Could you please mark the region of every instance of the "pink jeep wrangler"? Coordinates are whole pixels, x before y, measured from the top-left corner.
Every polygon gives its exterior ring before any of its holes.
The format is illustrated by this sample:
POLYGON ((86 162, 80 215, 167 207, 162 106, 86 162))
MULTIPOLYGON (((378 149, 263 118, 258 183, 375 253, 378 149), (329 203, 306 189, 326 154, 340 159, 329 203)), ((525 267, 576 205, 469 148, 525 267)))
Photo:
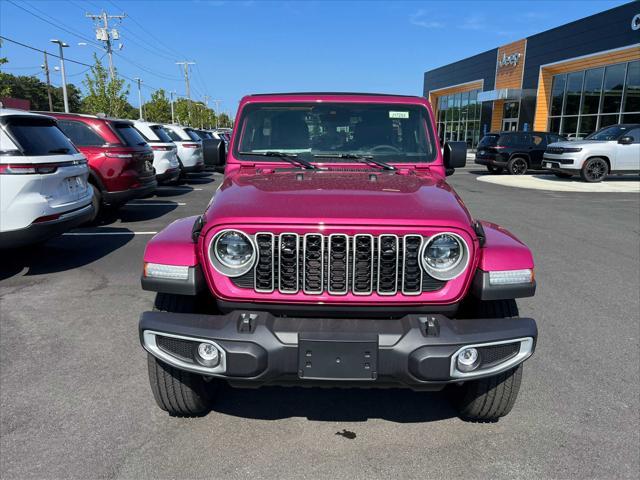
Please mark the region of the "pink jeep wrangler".
POLYGON ((447 390, 462 419, 491 421, 508 414, 516 401, 522 374, 522 363, 533 354, 538 331, 534 319, 519 317, 515 299, 535 294, 534 262, 529 248, 501 226, 473 219, 445 177, 467 162, 464 142, 450 142, 441 151, 430 106, 425 98, 393 95, 304 93, 246 96, 241 102, 227 156, 225 178, 202 215, 175 221, 151 240, 144 253, 143 289, 157 292, 154 309, 143 313, 139 323, 140 340, 148 355, 149 381, 158 406, 173 415, 202 415, 208 411, 220 381, 239 388, 272 385, 385 387, 402 386, 418 390, 447 390))

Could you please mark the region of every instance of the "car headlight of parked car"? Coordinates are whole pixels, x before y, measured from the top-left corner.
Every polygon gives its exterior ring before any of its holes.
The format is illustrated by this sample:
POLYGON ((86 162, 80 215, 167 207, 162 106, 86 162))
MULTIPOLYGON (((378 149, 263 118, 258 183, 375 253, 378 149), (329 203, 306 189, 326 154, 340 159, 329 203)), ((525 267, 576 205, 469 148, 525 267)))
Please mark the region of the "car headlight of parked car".
POLYGON ((240 276, 248 272, 253 266, 256 256, 256 250, 250 237, 242 232, 237 230, 223 230, 215 235, 211 243, 209 254, 212 264, 217 271, 222 274, 229 277, 235 277, 240 276))
POLYGON ((447 232, 435 235, 425 242, 421 256, 423 269, 431 276, 436 279, 444 281, 448 281, 453 279, 462 274, 467 266, 469 257, 468 248, 465 241, 457 234, 447 232))

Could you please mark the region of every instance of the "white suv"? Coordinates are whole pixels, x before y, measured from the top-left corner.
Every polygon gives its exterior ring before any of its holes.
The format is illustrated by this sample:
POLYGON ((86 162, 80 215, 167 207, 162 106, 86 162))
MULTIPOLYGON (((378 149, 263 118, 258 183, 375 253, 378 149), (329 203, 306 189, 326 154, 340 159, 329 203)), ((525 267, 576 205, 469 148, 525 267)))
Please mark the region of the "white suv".
POLYGON ((142 136, 149 145, 153 151, 154 157, 153 165, 156 172, 156 180, 160 183, 169 183, 177 180, 180 174, 179 164, 177 154, 177 147, 161 124, 151 122, 139 121, 134 121, 134 127, 142 136))
POLYGON ((553 143, 548 146, 543 157, 542 167, 553 172, 559 177, 566 178, 579 174, 585 182, 598 182, 604 179, 609 174, 640 174, 640 124, 620 124, 605 127, 587 137, 583 140, 560 142, 553 143))
POLYGON ((181 168, 183 173, 199 172, 204 170, 204 159, 202 145, 202 140, 188 128, 173 124, 164 126, 165 130, 171 139, 176 145, 178 149, 177 153, 181 168))
POLYGON ((17 247, 44 241, 91 219, 93 213, 92 198, 92 188, 87 182, 89 171, 86 159, 57 126, 55 119, 47 116, 11 109, 0 109, 0 248, 17 247))

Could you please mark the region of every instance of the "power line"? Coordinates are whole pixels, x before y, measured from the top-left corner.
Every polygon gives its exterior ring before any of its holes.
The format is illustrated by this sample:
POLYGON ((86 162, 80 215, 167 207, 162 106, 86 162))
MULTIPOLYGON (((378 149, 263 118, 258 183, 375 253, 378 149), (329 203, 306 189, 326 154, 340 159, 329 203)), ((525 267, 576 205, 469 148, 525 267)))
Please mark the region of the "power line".
MULTIPOLYGON (((74 36, 94 45, 100 47, 102 46, 98 44, 92 40, 66 27, 62 26, 62 22, 47 15, 50 18, 58 22, 57 24, 31 11, 16 3, 12 0, 6 0, 10 3, 16 7, 48 24, 49 24, 74 36)), ((30 5, 32 9, 33 8, 39 11, 37 8, 30 5)))
MULTIPOLYGON (((11 43, 13 43, 32 50, 37 51, 41 53, 45 53, 45 50, 40 49, 20 42, 1 35, 0 34, 0 38, 11 43)), ((94 66, 65 57, 64 59, 65 61, 81 65, 90 68, 94 66)), ((49 56, 55 57, 60 59, 60 56, 53 53, 49 53, 47 52, 49 56)))

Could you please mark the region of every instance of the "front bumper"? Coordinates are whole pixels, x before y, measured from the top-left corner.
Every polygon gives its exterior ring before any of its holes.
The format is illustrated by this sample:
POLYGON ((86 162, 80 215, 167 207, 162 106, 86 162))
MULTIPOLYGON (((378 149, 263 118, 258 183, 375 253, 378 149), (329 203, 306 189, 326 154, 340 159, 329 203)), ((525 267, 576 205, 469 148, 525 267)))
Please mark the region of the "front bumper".
POLYGON ((409 315, 397 320, 387 320, 276 317, 267 312, 237 310, 223 315, 183 314, 151 311, 142 313, 139 324, 139 332, 142 345, 148 352, 176 368, 226 379, 234 386, 256 387, 263 385, 356 386, 372 387, 387 386, 405 386, 419 390, 439 390, 448 383, 495 375, 524 361, 533 353, 537 336, 536 322, 529 318, 452 320, 442 315, 409 315), (463 374, 455 366, 455 355, 465 346, 476 346, 494 363, 482 361, 478 370, 463 374), (220 363, 214 368, 204 367, 186 352, 196 352, 198 341, 212 342, 220 351, 220 363), (176 352, 163 346, 168 336, 183 346, 176 352), (510 353, 496 363, 497 350, 510 353))
POLYGON ((61 234, 88 221, 92 218, 94 211, 93 205, 89 204, 75 210, 61 214, 59 218, 45 222, 33 223, 27 227, 21 229, 3 232, 0 232, 0 248, 15 248, 45 241, 61 234))

